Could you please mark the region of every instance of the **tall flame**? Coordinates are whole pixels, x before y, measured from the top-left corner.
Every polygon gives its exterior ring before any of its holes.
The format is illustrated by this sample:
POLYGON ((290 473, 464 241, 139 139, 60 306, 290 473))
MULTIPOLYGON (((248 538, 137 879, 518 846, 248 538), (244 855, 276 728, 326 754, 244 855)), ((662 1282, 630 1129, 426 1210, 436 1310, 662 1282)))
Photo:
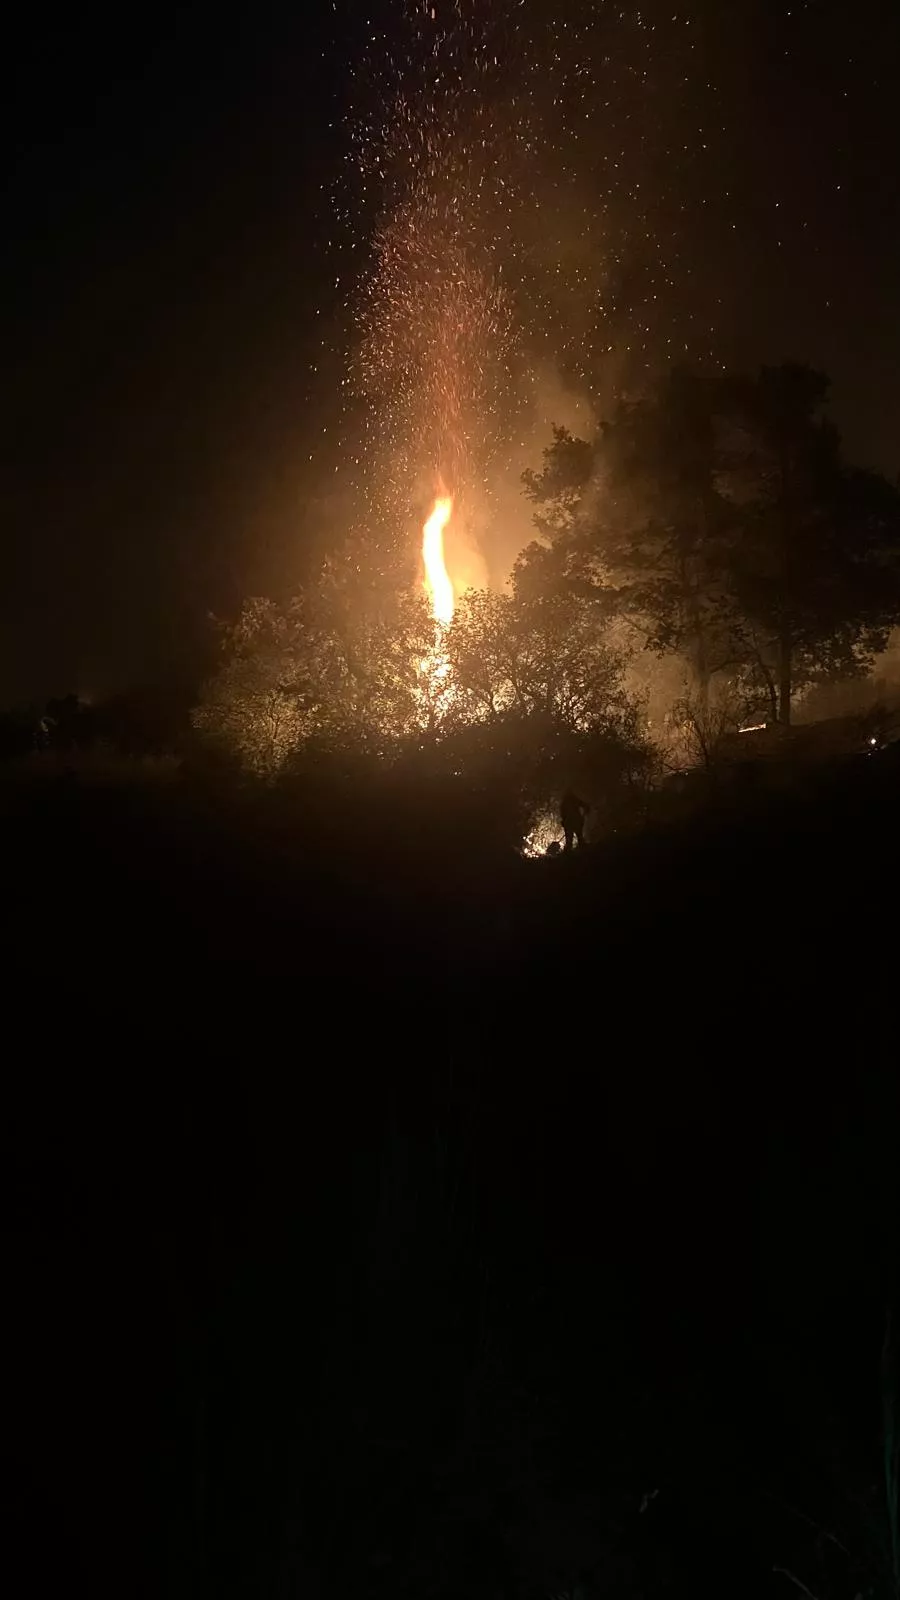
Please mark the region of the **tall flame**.
POLYGON ((424 587, 429 598, 436 623, 447 625, 451 622, 454 613, 455 603, 454 589, 445 564, 443 534, 452 514, 453 502, 451 497, 439 497, 423 528, 423 541, 422 550, 425 573, 424 587))

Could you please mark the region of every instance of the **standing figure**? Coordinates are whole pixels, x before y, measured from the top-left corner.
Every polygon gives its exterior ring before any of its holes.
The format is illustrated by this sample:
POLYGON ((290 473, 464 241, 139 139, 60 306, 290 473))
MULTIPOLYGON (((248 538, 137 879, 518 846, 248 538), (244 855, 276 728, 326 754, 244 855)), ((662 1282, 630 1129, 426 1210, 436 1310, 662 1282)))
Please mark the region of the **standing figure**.
POLYGON ((565 851, 570 852, 573 847, 573 841, 576 840, 580 849, 584 844, 584 821, 590 806, 569 789, 563 796, 560 806, 560 815, 565 835, 565 851))

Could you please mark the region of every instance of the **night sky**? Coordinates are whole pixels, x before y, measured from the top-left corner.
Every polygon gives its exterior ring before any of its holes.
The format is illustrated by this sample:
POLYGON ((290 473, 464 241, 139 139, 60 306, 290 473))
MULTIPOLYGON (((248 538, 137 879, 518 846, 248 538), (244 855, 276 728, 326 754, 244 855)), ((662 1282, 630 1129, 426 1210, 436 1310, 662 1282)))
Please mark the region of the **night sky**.
MULTIPOLYGON (((366 53, 404 53, 400 0, 362 11, 343 0, 332 6, 249 9, 232 22, 221 7, 20 13, 7 43, 3 285, 4 349, 2 497, 5 547, 0 688, 4 703, 72 689, 93 695, 134 682, 191 676, 202 662, 208 612, 232 608, 245 593, 282 589, 298 579, 344 462, 335 458, 346 297, 371 232, 372 195, 347 256, 348 224, 335 226, 334 187, 352 143, 344 120, 366 53)), ((686 5, 598 8, 615 62, 581 137, 593 151, 628 144, 628 186, 604 198, 607 233, 621 233, 615 306, 616 382, 634 382, 620 355, 630 341, 628 209, 638 182, 642 217, 660 216, 676 246, 668 307, 646 334, 642 360, 665 360, 662 322, 703 324, 709 335, 690 351, 724 362, 807 358, 832 374, 835 415, 852 456, 894 474, 900 469, 900 151, 895 89, 900 79, 900 10, 894 1, 754 0, 686 5), (651 29, 656 30, 643 110, 625 112, 626 76, 634 78, 651 29)), ((579 194, 597 184, 597 160, 585 163, 579 194)), ((545 0, 523 0, 523 13, 540 19, 545 0)))

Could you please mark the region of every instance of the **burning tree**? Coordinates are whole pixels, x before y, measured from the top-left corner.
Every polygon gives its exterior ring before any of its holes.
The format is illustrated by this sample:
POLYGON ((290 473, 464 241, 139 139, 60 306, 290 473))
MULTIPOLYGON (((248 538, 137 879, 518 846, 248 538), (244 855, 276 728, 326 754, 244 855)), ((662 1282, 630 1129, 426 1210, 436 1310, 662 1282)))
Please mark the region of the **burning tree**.
POLYGON ((625 687, 626 656, 609 641, 605 618, 590 600, 572 593, 537 596, 469 590, 457 597, 444 557, 443 535, 453 513, 450 497, 440 497, 423 527, 423 586, 389 597, 352 576, 351 566, 325 569, 317 587, 279 608, 269 601, 249 601, 236 624, 223 633, 223 666, 206 689, 193 721, 200 731, 231 751, 250 772, 269 778, 301 761, 306 773, 326 753, 369 762, 373 778, 377 769, 405 773, 412 792, 421 784, 437 786, 451 812, 482 817, 489 836, 520 842, 535 812, 554 808, 562 789, 575 783, 602 813, 622 790, 648 772, 649 756, 640 734, 640 709, 625 687))

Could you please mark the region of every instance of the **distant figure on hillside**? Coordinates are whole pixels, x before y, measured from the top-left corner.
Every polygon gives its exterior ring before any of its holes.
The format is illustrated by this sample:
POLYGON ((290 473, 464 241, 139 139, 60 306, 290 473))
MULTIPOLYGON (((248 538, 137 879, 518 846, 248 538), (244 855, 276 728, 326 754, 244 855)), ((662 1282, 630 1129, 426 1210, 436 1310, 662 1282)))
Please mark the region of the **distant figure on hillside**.
POLYGON ((583 836, 585 817, 590 806, 570 790, 564 794, 560 806, 560 815, 565 835, 565 851, 570 852, 573 847, 573 840, 577 840, 580 849, 585 844, 583 836))

